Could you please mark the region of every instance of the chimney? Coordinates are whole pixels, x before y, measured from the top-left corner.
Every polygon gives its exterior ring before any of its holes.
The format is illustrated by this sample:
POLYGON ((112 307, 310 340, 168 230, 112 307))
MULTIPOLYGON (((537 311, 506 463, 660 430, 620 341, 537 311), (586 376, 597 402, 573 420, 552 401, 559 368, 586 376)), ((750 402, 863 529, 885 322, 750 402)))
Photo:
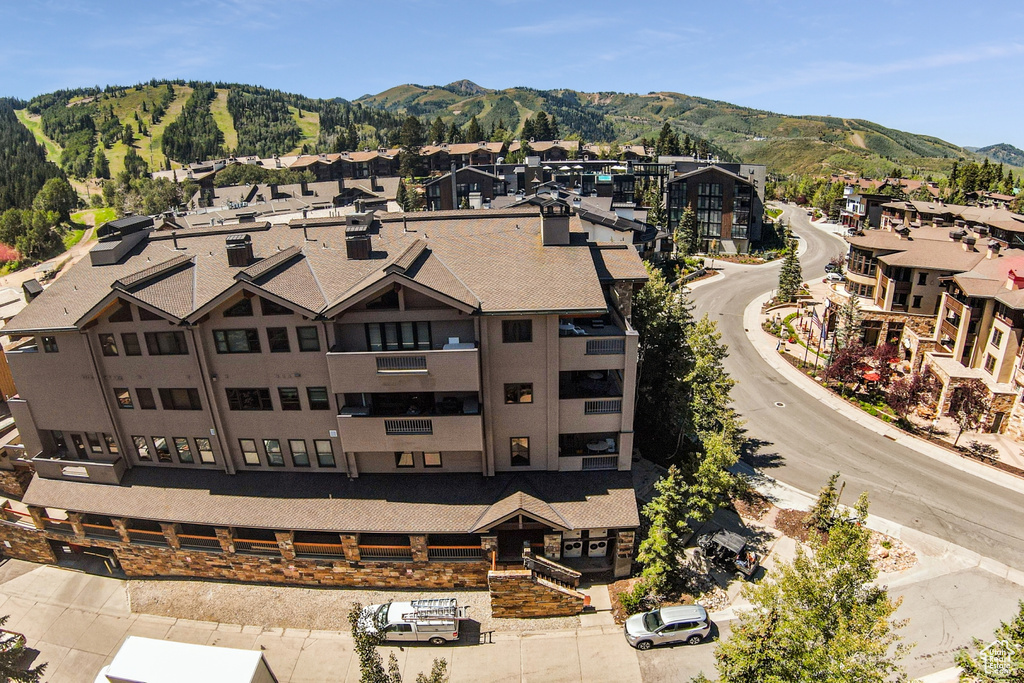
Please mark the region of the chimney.
POLYGON ((1024 285, 1024 276, 1017 275, 1015 271, 1011 269, 1007 274, 1007 278, 1004 287, 1008 290, 1016 290, 1021 289, 1022 285, 1024 285))
POLYGON ((959 242, 965 237, 966 233, 963 229, 959 229, 948 232, 950 241, 959 242))
POLYGON ((367 260, 371 258, 372 246, 369 230, 372 219, 372 213, 355 213, 346 216, 346 252, 348 260, 367 260))
POLYGON ((553 201, 541 207, 542 237, 542 246, 564 246, 569 244, 569 206, 561 202, 553 201))
POLYGON ((968 252, 974 251, 974 246, 976 243, 976 238, 972 236, 966 236, 961 240, 963 247, 963 249, 968 252))
POLYGON ((254 258, 251 236, 247 234, 234 234, 226 237, 226 245, 228 264, 231 267, 247 267, 253 262, 254 258))
POLYGON ((998 257, 1001 247, 1001 243, 997 241, 993 240, 988 242, 987 247, 987 253, 986 257, 989 259, 993 259, 998 257))
POLYGON ((451 187, 451 193, 452 209, 460 209, 457 194, 457 172, 456 165, 453 161, 451 164, 451 181, 450 179, 451 187))

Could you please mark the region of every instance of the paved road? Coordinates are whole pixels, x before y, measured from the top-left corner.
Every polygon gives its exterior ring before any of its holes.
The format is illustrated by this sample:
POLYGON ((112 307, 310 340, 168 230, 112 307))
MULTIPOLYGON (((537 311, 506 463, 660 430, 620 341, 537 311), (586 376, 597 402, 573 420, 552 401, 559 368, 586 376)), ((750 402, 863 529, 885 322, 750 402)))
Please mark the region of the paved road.
MULTIPOLYGON (((871 493, 872 513, 957 544, 1012 566, 1024 566, 1024 529, 1019 525, 1024 508, 1024 495, 971 476, 897 444, 841 416, 783 378, 762 359, 748 341, 743 326, 743 310, 752 299, 777 285, 778 265, 730 268, 727 276, 694 289, 695 316, 708 312, 716 321, 731 352, 725 367, 738 382, 733 392, 736 406, 747 422, 749 436, 764 443, 751 461, 768 475, 805 491, 816 492, 831 473, 839 470, 848 484, 842 502, 852 504, 863 489, 871 493), (776 401, 786 404, 784 408, 775 407, 776 401)), ((794 230, 809 245, 802 259, 805 279, 822 277, 825 262, 845 249, 835 238, 810 225, 804 212, 787 205, 784 211, 794 230)))

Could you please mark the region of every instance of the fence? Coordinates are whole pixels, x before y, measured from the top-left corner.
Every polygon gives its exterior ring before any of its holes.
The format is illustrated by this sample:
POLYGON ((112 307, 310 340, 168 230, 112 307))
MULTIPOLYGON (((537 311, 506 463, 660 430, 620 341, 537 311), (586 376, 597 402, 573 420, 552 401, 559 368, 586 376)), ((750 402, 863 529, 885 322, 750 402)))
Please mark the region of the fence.
POLYGON ((195 535, 179 534, 177 537, 182 548, 192 549, 222 551, 220 542, 217 537, 212 537, 195 535))
POLYGON ((83 523, 82 525, 86 538, 111 539, 120 541, 120 536, 115 527, 111 526, 83 523))
POLYGON ((427 370, 427 362, 425 356, 377 356, 376 361, 377 373, 398 372, 418 372, 427 370))
POLYGON ((602 400, 587 400, 584 404, 584 414, 609 414, 622 412, 622 399, 604 399, 602 400))
POLYGON ((432 420, 428 419, 384 419, 386 435, 432 435, 432 420))
POLYGON ((255 540, 243 539, 235 539, 233 541, 236 553, 256 555, 280 555, 280 547, 276 541, 255 540))
POLYGON ((68 520, 62 520, 45 517, 43 519, 45 529, 49 531, 60 533, 73 534, 74 530, 71 524, 68 520))
POLYGON ((129 528, 128 533, 129 539, 132 545, 144 545, 166 547, 167 541, 165 536, 162 531, 154 531, 138 529, 133 529, 129 528))
POLYGON ((606 338, 604 339, 593 339, 587 340, 586 347, 586 355, 621 355, 625 353, 625 338, 606 338))
POLYGON ((616 470, 618 467, 618 456, 598 456, 596 457, 584 457, 582 460, 582 470, 586 471, 603 470, 616 470))
POLYGON ((293 545, 297 556, 312 557, 344 557, 344 547, 340 544, 315 543, 301 542, 294 542, 293 545))
POLYGON ((370 545, 359 545, 360 556, 362 560, 412 560, 412 555, 411 546, 370 545))
POLYGON ((481 546, 478 545, 474 546, 428 546, 428 560, 479 560, 483 558, 483 550, 481 546))

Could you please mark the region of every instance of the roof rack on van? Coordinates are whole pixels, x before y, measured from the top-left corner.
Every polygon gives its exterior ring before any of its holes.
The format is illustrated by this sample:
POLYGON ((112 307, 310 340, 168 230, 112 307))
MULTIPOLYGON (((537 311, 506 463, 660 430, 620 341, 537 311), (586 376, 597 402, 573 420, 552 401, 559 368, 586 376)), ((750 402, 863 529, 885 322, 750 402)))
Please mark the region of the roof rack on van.
POLYGON ((410 621, 446 619, 448 620, 467 619, 465 608, 461 609, 457 606, 457 598, 444 598, 442 599, 428 599, 414 600, 409 603, 414 611, 402 615, 403 620, 410 621))

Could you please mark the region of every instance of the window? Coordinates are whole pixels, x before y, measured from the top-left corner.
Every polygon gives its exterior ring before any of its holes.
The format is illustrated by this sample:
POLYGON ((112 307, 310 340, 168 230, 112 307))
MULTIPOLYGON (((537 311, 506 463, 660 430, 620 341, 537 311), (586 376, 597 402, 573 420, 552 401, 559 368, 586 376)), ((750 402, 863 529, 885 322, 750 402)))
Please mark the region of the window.
POLYGON ((188 350, 184 333, 182 332, 149 332, 145 334, 145 338, 149 355, 188 355, 188 350))
POLYGON ((142 354, 140 342, 136 333, 121 333, 122 346, 126 356, 141 356, 142 354))
POLYGON ((143 321, 159 321, 164 319, 161 316, 145 308, 139 307, 139 319, 143 321))
POLYGON ((193 463, 194 461, 188 439, 180 437, 175 437, 173 440, 175 450, 178 456, 178 460, 183 463, 193 463))
POLYGON ((132 312, 130 304, 124 301, 118 300, 118 308, 108 317, 108 321, 113 323, 132 322, 133 318, 132 312))
POLYGON ((133 409, 134 407, 130 393, 128 388, 114 388, 114 392, 118 403, 121 409, 133 409))
POLYGON ((442 463, 441 454, 438 452, 423 452, 424 466, 428 468, 433 467, 439 468, 442 467, 442 463))
POLYGON ((532 383, 513 383, 504 385, 505 391, 505 404, 528 403, 533 403, 533 398, 532 383))
POLYGON ((292 462, 295 467, 310 467, 310 462, 306 442, 302 439, 292 439, 288 442, 292 457, 292 462))
POLYGON ((113 334, 99 334, 99 340, 103 356, 111 357, 119 355, 115 338, 113 334))
POLYGON ((98 433, 87 433, 86 436, 90 452, 98 454, 103 452, 102 446, 100 441, 100 437, 98 433))
POLYGON ((928 278, 928 274, 925 272, 921 272, 918 276, 918 280, 917 284, 922 286, 927 285, 928 278))
POLYGON ((120 453, 116 442, 111 434, 104 433, 102 436, 106 445, 107 451, 112 454, 120 453))
POLYGON ((698 187, 697 208, 696 212, 700 236, 716 238, 721 237, 723 200, 721 183, 699 183, 698 187))
POLYGON ((141 410, 156 410, 156 405, 154 395, 151 389, 147 388, 137 388, 136 391, 141 410))
POLYGON ((263 442, 267 457, 268 465, 273 466, 284 466, 285 462, 283 456, 281 445, 279 440, 275 439, 264 439, 263 442))
POLYGON ((1003 331, 997 328, 993 328, 990 341, 991 345, 996 348, 1000 348, 1003 336, 1003 331))
MULTIPOLYGON (((996 358, 990 354, 986 354, 984 365, 984 369, 990 374, 994 374, 995 366, 996 362, 996 358)), ((72 435, 74 439, 75 435, 72 435)))
POLYGON ((513 437, 510 439, 511 451, 511 466, 529 466, 530 462, 530 450, 528 437, 513 437))
POLYGON ((893 294, 893 299, 892 306, 898 306, 905 307, 907 304, 908 294, 905 292, 897 292, 893 294))
POLYGON ((912 308, 920 308, 921 306, 923 297, 920 295, 916 295, 913 297, 912 308))
POLYGON ((153 437, 154 448, 158 461, 170 463, 172 460, 169 446, 166 437, 153 437))
POLYGON ((265 388, 227 388, 226 393, 230 410, 247 411, 268 411, 273 410, 269 389, 265 388))
POLYGON ((285 353, 290 352, 290 347, 288 333, 288 328, 267 328, 267 333, 269 349, 271 353, 285 353))
POLYGON ((67 455, 67 445, 62 431, 56 430, 51 430, 51 436, 54 442, 57 453, 61 455, 67 455))
POLYGON ((134 436, 132 437, 139 460, 147 461, 151 460, 151 457, 148 443, 145 437, 141 436, 134 436))
POLYGON ((253 466, 258 466, 261 464, 256 446, 256 441, 252 439, 239 439, 240 446, 245 464, 253 466))
POLYGON ((251 329, 223 330, 217 330, 213 332, 217 354, 250 353, 261 353, 261 348, 257 329, 251 329))
POLYGON ((248 317, 253 316, 252 300, 248 298, 243 297, 240 301, 226 309, 223 314, 224 317, 248 317))
POLYGON ((42 336, 42 345, 44 352, 49 353, 55 353, 59 351, 57 343, 56 338, 52 336, 42 336))
POLYGON ((502 322, 503 343, 524 343, 532 341, 532 320, 506 320, 502 322))
POLYGON ((315 440, 314 445, 317 457, 318 463, 320 467, 336 467, 332 444, 329 440, 315 440))
POLYGON ((330 410, 329 396, 326 387, 307 387, 307 395, 310 410, 330 410))
POLYGON ((205 464, 213 464, 215 460, 210 438, 199 437, 195 439, 196 447, 200 457, 200 461, 205 464))
POLYGON ((193 388, 160 388, 159 393, 163 409, 168 410, 202 410, 198 389, 193 388))
POLYGON ((82 459, 88 459, 88 454, 86 450, 85 444, 80 434, 74 433, 70 436, 77 456, 82 459))
POLYGON ((317 328, 313 326, 296 327, 299 350, 303 352, 316 352, 320 351, 320 341, 317 328))
POLYGON ((293 311, 285 306, 261 297, 261 311, 263 316, 286 315, 293 314, 293 311))
POLYGON ((282 410, 295 411, 301 410, 301 406, 298 389, 294 387, 279 387, 279 397, 282 410))
POLYGON ((395 454, 396 468, 411 468, 415 467, 414 453, 410 452, 396 452, 395 454))
POLYGON ((401 323, 370 323, 366 325, 368 345, 371 351, 383 351, 412 350, 416 349, 427 350, 431 348, 430 322, 403 322, 401 323))

